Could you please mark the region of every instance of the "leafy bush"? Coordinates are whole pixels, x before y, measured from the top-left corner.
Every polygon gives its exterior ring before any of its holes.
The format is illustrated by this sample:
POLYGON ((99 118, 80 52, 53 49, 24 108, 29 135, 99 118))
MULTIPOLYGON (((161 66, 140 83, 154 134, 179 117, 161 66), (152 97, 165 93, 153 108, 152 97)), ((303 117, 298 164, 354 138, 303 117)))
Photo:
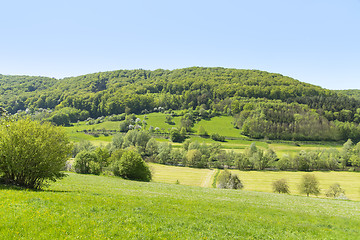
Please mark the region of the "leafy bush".
POLYGON ((231 174, 231 172, 226 169, 220 173, 217 179, 217 188, 234 189, 242 189, 243 187, 243 185, 241 181, 236 174, 231 174))
POLYGON ((2 120, 0 123, 0 172, 2 180, 6 183, 22 186, 35 189, 39 189, 46 184, 47 181, 55 181, 65 176, 65 174, 61 172, 64 168, 71 151, 72 146, 69 142, 68 138, 63 130, 48 123, 41 123, 36 121, 32 121, 28 119, 20 119, 16 121, 10 120, 2 120))
POLYGON ((170 140, 173 142, 179 142, 179 143, 183 142, 185 138, 184 135, 182 135, 178 129, 172 129, 170 132, 170 140))
POLYGON ((152 176, 151 172, 149 168, 143 160, 140 154, 132 150, 123 152, 117 151, 116 156, 111 157, 113 161, 112 166, 114 175, 122 177, 126 179, 142 181, 146 181, 147 182, 151 181, 152 176), (119 158, 120 154, 122 156, 119 158))
POLYGON ((340 186, 338 183, 334 183, 336 184, 332 184, 326 192, 325 194, 327 197, 331 197, 336 198, 340 196, 341 194, 344 195, 345 193, 345 192, 340 186))
POLYGON ((215 140, 213 141, 217 141, 224 142, 225 141, 225 137, 217 133, 213 133, 212 135, 211 133, 211 139, 215 140))
POLYGON ((273 191, 276 193, 286 193, 286 194, 290 193, 289 187, 287 183, 286 179, 281 179, 277 180, 272 183, 273 187, 273 191))
POLYGON ((86 151, 82 151, 75 157, 74 168, 77 173, 86 174, 94 174, 99 175, 101 172, 101 167, 97 154, 94 152, 87 151, 85 150, 86 151))

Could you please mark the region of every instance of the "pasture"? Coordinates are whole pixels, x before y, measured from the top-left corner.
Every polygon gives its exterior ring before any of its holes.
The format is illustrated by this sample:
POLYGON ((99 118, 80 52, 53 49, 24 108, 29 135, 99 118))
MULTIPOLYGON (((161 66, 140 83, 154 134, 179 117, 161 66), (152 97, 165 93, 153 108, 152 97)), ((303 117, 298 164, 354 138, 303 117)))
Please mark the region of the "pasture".
POLYGON ((223 190, 152 182, 148 183, 129 181, 114 177, 83 175, 69 173, 68 177, 52 185, 43 191, 31 191, 3 186, 0 190, 0 219, 2 223, 0 229, 0 235, 2 239, 357 239, 360 235, 360 202, 315 198, 238 190, 223 190))
MULTIPOLYGON (((151 163, 150 166, 153 172, 153 182, 174 183, 179 180, 180 184, 194 186, 211 187, 216 173, 216 170, 169 166, 151 163)), ((291 195, 299 195, 298 185, 300 184, 302 176, 307 172, 271 171, 247 171, 231 170, 231 172, 237 174, 244 185, 244 190, 250 191, 269 192, 273 192, 272 186, 272 182, 283 178, 287 180, 290 188, 291 195)), ((335 183, 339 183, 341 187, 345 190, 346 197, 352 200, 360 201, 360 172, 330 171, 316 171, 310 173, 314 174, 319 181, 321 192, 319 196, 325 198, 325 193, 329 186, 335 183)))

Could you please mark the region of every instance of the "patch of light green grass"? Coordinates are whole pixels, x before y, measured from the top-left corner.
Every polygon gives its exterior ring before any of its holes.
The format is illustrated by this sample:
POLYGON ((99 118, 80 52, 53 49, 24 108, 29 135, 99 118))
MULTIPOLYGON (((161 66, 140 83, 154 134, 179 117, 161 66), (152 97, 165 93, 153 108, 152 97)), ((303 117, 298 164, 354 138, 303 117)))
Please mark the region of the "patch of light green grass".
POLYGON ((149 164, 153 174, 153 182, 173 183, 180 182, 180 184, 194 186, 199 186, 210 187, 212 182, 207 178, 212 176, 214 170, 207 169, 203 169, 184 167, 171 166, 151 163, 149 164))
POLYGON ((202 126, 207 132, 210 136, 213 133, 217 133, 224 136, 228 137, 232 137, 239 138, 239 137, 244 138, 248 138, 245 136, 241 135, 241 130, 239 129, 234 128, 233 121, 233 117, 231 116, 218 116, 212 118, 208 120, 203 119, 194 125, 193 129, 194 129, 196 133, 200 126, 202 126))

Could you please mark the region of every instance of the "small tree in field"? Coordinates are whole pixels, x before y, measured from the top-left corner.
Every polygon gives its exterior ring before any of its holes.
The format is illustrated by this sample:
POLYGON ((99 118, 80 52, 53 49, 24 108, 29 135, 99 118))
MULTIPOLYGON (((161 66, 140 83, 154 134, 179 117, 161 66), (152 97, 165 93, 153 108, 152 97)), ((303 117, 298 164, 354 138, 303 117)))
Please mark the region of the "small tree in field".
POLYGON ((287 183, 286 179, 281 179, 277 180, 272 183, 273 189, 274 192, 277 193, 283 193, 287 194, 290 193, 289 187, 287 183))
POLYGON ((25 119, 13 120, 9 119, 0 121, 0 175, 3 182, 35 189, 39 189, 49 181, 55 181, 65 176, 65 174, 61 172, 64 168, 67 160, 70 155, 72 146, 69 142, 68 138, 63 130, 48 123, 42 123, 25 119))
POLYGON ((302 181, 299 187, 300 193, 305 194, 308 196, 311 194, 316 195, 316 196, 320 194, 319 183, 314 174, 306 174, 304 175, 303 176, 302 181))

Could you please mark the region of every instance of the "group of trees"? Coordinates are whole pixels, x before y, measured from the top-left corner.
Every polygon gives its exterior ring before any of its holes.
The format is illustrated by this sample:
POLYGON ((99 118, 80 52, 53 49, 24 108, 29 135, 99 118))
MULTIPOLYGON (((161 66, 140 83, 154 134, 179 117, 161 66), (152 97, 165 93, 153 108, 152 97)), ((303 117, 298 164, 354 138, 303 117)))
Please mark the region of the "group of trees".
POLYGON ((111 172, 113 175, 122 177, 128 179, 143 181, 150 181, 152 177, 151 172, 142 157, 145 153, 146 147, 151 137, 147 132, 143 131, 131 130, 124 136, 120 134, 114 136, 112 143, 106 146, 95 147, 89 142, 85 141, 76 143, 73 149, 73 157, 75 157, 74 163, 72 169, 78 173, 87 174, 93 174, 98 175, 104 172, 111 172))
POLYGON ((351 110, 342 110, 339 112, 335 112, 336 118, 334 118, 334 114, 329 110, 324 113, 320 110, 316 110, 312 109, 307 105, 295 103, 288 104, 283 102, 266 100, 260 101, 259 99, 252 101, 238 101, 237 105, 238 113, 235 117, 234 125, 242 130, 243 134, 255 138, 281 139, 286 140, 345 140, 349 138, 360 141, 360 127, 358 123, 360 119, 360 108, 357 109, 353 117, 351 110), (334 119, 340 119, 346 121, 344 122, 334 119))
MULTIPOLYGON (((319 186, 319 182, 314 174, 307 173, 302 176, 302 180, 298 186, 300 194, 305 194, 308 196, 311 194, 317 196, 319 195, 321 191, 319 186)), ((325 194, 327 197, 338 198, 347 199, 345 195, 345 192, 338 183, 333 183, 335 184, 330 185, 328 189, 326 190, 325 194)), ((286 179, 281 179, 277 180, 272 183, 274 193, 286 193, 286 194, 290 193, 290 189, 288 183, 286 179)))
POLYGON ((353 170, 356 170, 360 168, 360 142, 354 145, 352 141, 348 140, 343 146, 340 150, 336 149, 329 149, 306 151, 302 150, 293 156, 285 154, 278 160, 274 166, 275 167, 281 170, 298 170, 303 171, 326 170, 344 170, 349 168, 353 170))

